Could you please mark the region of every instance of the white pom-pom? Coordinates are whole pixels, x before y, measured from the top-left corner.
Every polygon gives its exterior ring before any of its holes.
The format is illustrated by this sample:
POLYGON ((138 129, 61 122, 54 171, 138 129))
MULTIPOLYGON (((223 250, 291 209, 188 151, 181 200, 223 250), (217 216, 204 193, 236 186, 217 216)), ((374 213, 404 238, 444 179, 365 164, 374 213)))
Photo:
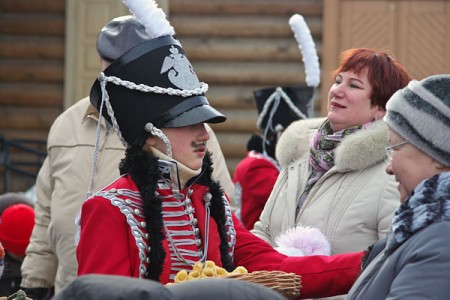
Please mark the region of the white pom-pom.
POLYGON ((162 36, 173 35, 175 34, 174 28, 169 23, 163 10, 159 8, 156 2, 152 0, 123 0, 123 3, 127 6, 130 11, 142 24, 151 38, 157 38, 162 36))
POLYGON ((331 255, 331 247, 326 237, 319 229, 312 227, 304 227, 299 225, 278 236, 275 241, 276 245, 275 249, 279 252, 289 256, 299 256, 322 255, 331 255))
POLYGON ((320 83, 320 70, 319 61, 314 41, 311 35, 311 33, 303 17, 298 14, 294 14, 289 20, 289 24, 299 45, 300 50, 302 54, 305 69, 306 77, 306 84, 311 87, 317 87, 320 83))

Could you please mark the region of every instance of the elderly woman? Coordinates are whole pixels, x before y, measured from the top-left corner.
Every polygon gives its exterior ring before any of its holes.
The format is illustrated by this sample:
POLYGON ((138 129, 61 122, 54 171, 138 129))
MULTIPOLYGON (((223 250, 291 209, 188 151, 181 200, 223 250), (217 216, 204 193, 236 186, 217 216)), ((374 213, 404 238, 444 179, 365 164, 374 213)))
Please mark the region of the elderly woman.
POLYGON ((366 267, 349 294, 349 299, 447 299, 450 294, 450 253, 449 249, 450 213, 450 75, 429 76, 421 81, 411 81, 408 86, 393 95, 387 104, 387 114, 384 119, 389 126, 389 143, 392 145, 386 148, 390 158, 385 172, 395 175, 400 193, 400 205, 395 212, 391 228, 387 237, 376 244, 366 261, 366 267))
POLYGON ((330 88, 328 96, 329 113, 326 119, 313 119, 296 121, 286 129, 277 145, 276 154, 281 166, 281 171, 270 197, 261 215, 252 232, 276 247, 278 236, 299 224, 320 229, 330 241, 332 253, 345 253, 367 248, 385 235, 389 227, 399 197, 394 178, 384 172, 386 157, 384 149, 387 145, 387 125, 381 120, 385 113, 386 101, 399 89, 405 87, 411 78, 403 66, 395 59, 383 52, 364 48, 346 50, 342 55, 342 63, 334 73, 335 82, 330 88))

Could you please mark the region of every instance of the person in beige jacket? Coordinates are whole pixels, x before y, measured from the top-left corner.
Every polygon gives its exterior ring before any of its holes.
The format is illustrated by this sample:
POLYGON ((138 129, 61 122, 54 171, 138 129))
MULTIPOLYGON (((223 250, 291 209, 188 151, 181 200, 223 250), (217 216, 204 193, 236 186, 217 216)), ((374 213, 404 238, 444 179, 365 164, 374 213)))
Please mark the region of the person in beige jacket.
MULTIPOLYGON (((76 229, 75 218, 85 198, 90 185, 90 179, 92 171, 98 113, 87 97, 79 101, 64 112, 56 119, 50 130, 47 143, 48 155, 38 175, 36 183, 37 200, 35 205, 36 215, 35 225, 22 267, 22 280, 21 287, 25 289, 28 295, 35 295, 35 299, 44 299, 48 289, 54 287, 56 294, 77 276, 77 262, 75 254, 75 235, 76 229)), ((126 16, 113 19, 100 32, 97 43, 97 49, 102 59, 103 69, 112 61, 134 45, 148 38, 144 28, 134 17, 126 16)), ((108 124, 102 119, 102 123, 97 170, 91 188, 93 192, 99 190, 119 177, 119 163, 124 155, 124 147, 108 124)), ((207 127, 210 137, 207 145, 215 164, 213 176, 219 180, 228 194, 234 195, 234 188, 219 143, 211 128, 207 127)))
POLYGON ((272 245, 277 247, 277 237, 297 225, 314 227, 323 232, 330 242, 332 254, 364 250, 385 235, 389 227, 399 196, 394 178, 384 172, 386 157, 384 149, 387 145, 387 127, 381 120, 385 112, 385 104, 391 95, 409 82, 410 76, 400 63, 385 53, 370 49, 358 48, 348 50, 342 54, 343 63, 335 72, 335 82, 330 89, 328 97, 329 111, 327 118, 300 120, 291 124, 282 135, 277 145, 276 156, 281 166, 281 170, 268 201, 252 232, 272 245), (386 76, 391 76, 391 81, 384 83, 386 76))

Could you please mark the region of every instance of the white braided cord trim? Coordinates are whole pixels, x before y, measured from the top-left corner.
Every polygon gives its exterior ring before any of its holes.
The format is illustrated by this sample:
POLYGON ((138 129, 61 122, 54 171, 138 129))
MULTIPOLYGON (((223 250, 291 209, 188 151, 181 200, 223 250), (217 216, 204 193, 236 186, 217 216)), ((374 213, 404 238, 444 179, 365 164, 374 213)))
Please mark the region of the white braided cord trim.
POLYGON ((186 97, 205 94, 208 90, 208 84, 204 83, 205 82, 200 82, 200 87, 191 90, 187 90, 183 89, 183 90, 171 88, 166 88, 155 86, 150 86, 143 84, 136 84, 127 80, 123 80, 115 76, 107 76, 102 72, 99 76, 99 81, 103 81, 110 82, 114 84, 119 86, 123 86, 129 89, 136 90, 143 92, 150 92, 158 94, 166 94, 176 96, 186 97))

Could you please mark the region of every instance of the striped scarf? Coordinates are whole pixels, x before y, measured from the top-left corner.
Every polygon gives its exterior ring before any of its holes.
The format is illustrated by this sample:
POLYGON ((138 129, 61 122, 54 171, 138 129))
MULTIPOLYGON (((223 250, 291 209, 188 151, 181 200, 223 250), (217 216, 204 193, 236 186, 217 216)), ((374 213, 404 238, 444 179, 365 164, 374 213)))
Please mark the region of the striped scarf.
POLYGON ((391 253, 399 246, 417 232, 433 223, 446 218, 450 218, 450 172, 443 172, 423 181, 416 187, 407 200, 400 205, 395 212, 392 223, 391 229, 387 237, 387 245, 385 250, 387 254, 391 253))
POLYGON ((299 198, 296 211, 296 216, 297 216, 310 191, 317 181, 329 170, 335 165, 335 150, 344 137, 357 131, 363 127, 360 125, 344 129, 334 133, 327 118, 319 128, 311 141, 309 162, 310 168, 310 174, 303 192, 299 198))

